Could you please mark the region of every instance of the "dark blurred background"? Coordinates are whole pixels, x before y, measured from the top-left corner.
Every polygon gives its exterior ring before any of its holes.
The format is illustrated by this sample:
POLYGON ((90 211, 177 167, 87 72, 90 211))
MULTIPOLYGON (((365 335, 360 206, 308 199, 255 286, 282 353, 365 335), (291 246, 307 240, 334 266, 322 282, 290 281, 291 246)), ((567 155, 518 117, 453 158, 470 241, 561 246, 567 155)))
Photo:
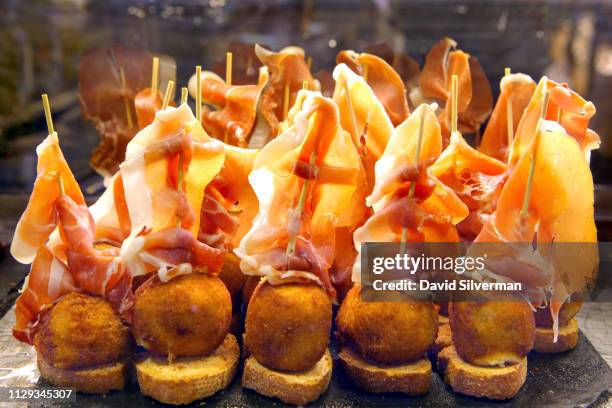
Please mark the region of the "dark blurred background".
POLYGON ((395 51, 404 51, 421 63, 428 49, 444 35, 454 38, 462 49, 477 56, 486 70, 494 92, 499 93, 499 81, 506 65, 514 72, 525 72, 537 80, 543 73, 558 81, 564 81, 596 104, 598 111, 592 124, 603 140, 602 148, 594 154, 592 165, 597 184, 611 184, 612 152, 612 103, 608 100, 612 92, 612 1, 410 1, 388 0, 353 1, 343 0, 275 0, 271 1, 193 0, 174 1, 78 0, 2 0, 0 6, 0 193, 11 194, 30 191, 35 172, 35 147, 47 134, 39 94, 49 92, 56 125, 64 151, 73 170, 85 187, 99 185, 99 178, 88 165, 89 154, 98 143, 98 137, 92 125, 83 121, 78 102, 76 70, 80 54, 93 47, 118 44, 170 55, 177 60, 179 86, 184 86, 197 63, 209 68, 212 63, 223 59, 229 44, 236 41, 257 42, 277 50, 290 44, 302 46, 313 59, 313 71, 333 68, 336 52, 347 48, 360 50, 369 45, 387 42, 395 51))

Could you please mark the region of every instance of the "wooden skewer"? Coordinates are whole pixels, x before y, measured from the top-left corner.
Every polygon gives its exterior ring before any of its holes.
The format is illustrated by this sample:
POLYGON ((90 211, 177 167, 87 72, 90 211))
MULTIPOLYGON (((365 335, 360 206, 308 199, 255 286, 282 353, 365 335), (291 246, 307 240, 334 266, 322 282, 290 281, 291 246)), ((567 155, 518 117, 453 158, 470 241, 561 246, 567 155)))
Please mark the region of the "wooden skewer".
POLYGON ((226 55, 226 84, 228 85, 232 85, 232 74, 233 56, 232 52, 227 52, 226 55))
POLYGON ((49 135, 53 135, 54 131, 53 123, 48 96, 45 92, 45 94, 42 94, 42 98, 44 110, 47 126, 48 127, 49 135))
POLYGON ((153 57, 152 75, 151 88, 151 92, 153 95, 157 95, 158 89, 158 80, 159 62, 159 58, 157 57, 153 57))
POLYGON ((306 80, 304 80, 302 84, 302 90, 308 90, 308 81, 306 80))
POLYGON ((532 193, 533 179, 535 171, 536 161, 536 156, 539 143, 539 139, 541 131, 541 124, 545 118, 549 101, 549 94, 546 83, 544 83, 545 88, 544 97, 539 118, 537 123, 536 130, 532 144, 532 152, 530 155, 531 162, 527 182, 525 193, 520 214, 521 218, 525 218, 528 214, 528 210, 530 199, 532 193))
POLYGON ((126 93, 127 89, 126 84, 125 73, 123 67, 120 67, 119 70, 120 80, 122 88, 123 93, 124 105, 126 113, 126 117, 128 125, 128 127, 132 128, 133 127, 133 123, 132 114, 128 98, 126 93))
MULTIPOLYGON (((509 94, 507 100, 507 135, 508 149, 512 144, 514 135, 513 120, 513 112, 512 99, 512 95, 509 94)), ((505 67, 505 76, 509 76, 511 72, 509 67, 505 67)))
POLYGON ((288 83, 289 82, 285 82, 284 88, 283 107, 283 119, 286 118, 288 113, 290 100, 290 87, 288 83))
MULTIPOLYGON (((233 60, 233 56, 232 52, 227 52, 226 55, 226 84, 229 86, 233 85, 232 84, 232 72, 233 60)), ((229 137, 229 132, 227 128, 224 131, 224 143, 228 143, 229 137)))
MULTIPOLYGON (((178 167, 177 182, 177 191, 181 192, 182 190, 183 178, 184 178, 183 171, 183 154, 179 153, 178 167)), ((181 227, 182 221, 181 217, 177 213, 177 223, 176 227, 179 228, 181 227)))
MULTIPOLYGON (((415 154, 414 162, 416 166, 418 166, 420 157, 425 124, 424 125, 425 115, 426 111, 423 109, 420 116, 419 126, 418 131, 417 144, 415 154)), ((401 253, 405 252, 405 244, 406 242, 408 229, 404 226, 402 229, 401 239, 400 252, 401 253)), ((416 182, 412 181, 410 187, 408 195, 408 200, 413 198, 416 186, 416 182)))
MULTIPOLYGON (((306 177, 302 186, 297 206, 296 207, 296 213, 301 216, 305 202, 307 192, 311 179, 306 177)), ((289 256, 293 254, 295 250, 296 242, 296 236, 292 236, 289 241, 287 247, 286 251, 286 255, 289 256)), ((316 162, 317 154, 316 150, 312 151, 309 162, 310 167, 313 167, 316 162)))
POLYGON ((309 70, 309 72, 312 68, 312 58, 310 55, 308 58, 307 56, 306 63, 309 70))
POLYGON ((262 81, 263 71, 261 68, 258 72, 258 86, 262 81))
POLYGON ((174 85, 175 85, 174 81, 170 80, 168 83, 165 94, 161 109, 163 110, 167 108, 171 99, 171 95, 173 94, 174 90, 174 85))
POLYGON ((57 175, 58 189, 59 187, 60 196, 64 196, 65 194, 65 188, 61 174, 58 171, 57 175))
POLYGON ((457 115, 458 101, 458 75, 452 75, 451 80, 451 94, 452 104, 451 109, 452 107, 451 114, 451 132, 456 134, 457 130, 458 114, 457 115))
MULTIPOLYGON (((229 86, 233 85, 232 84, 232 72, 233 60, 233 56, 232 52, 227 52, 226 55, 226 84, 229 86)), ((229 137, 229 132, 227 128, 224 131, 224 143, 228 143, 229 137)))
POLYGON ((183 104, 187 103, 188 99, 188 88, 186 87, 182 87, 181 90, 181 104, 183 104))
MULTIPOLYGON (((418 131, 417 146, 415 154, 415 165, 418 165, 420 158, 421 151, 422 145, 422 141, 424 133, 425 110, 424 109, 420 116, 420 119, 418 131)), ((412 183, 409 192, 409 198, 413 197, 416 185, 415 183, 412 183)))
MULTIPOLYGON (((47 94, 42 94, 43 108, 44 108, 45 116, 49 133, 49 135, 53 135, 55 133, 54 129, 48 96, 47 94)), ((65 195, 65 190, 64 186, 63 181, 59 172, 57 172, 57 179, 59 191, 61 196, 65 195)))
POLYGON ((202 97, 201 92, 202 94, 201 73, 201 66, 197 64, 196 69, 196 118, 200 123, 201 121, 202 109, 202 97))

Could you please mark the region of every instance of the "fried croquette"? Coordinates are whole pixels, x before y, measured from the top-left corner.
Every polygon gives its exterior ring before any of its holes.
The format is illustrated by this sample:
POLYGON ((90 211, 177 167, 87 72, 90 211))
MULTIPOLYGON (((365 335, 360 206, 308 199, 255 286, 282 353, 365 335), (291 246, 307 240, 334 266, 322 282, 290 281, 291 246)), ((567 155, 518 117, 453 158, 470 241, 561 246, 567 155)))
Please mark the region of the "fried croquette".
POLYGON ((38 332, 35 338, 35 347, 37 351, 48 363, 57 368, 64 369, 75 369, 88 368, 117 362, 124 359, 130 352, 131 341, 128 327, 124 325, 117 313, 108 302, 100 298, 78 293, 69 293, 61 298, 51 309, 42 316, 38 332))
MULTIPOLYGON (((582 305, 583 301, 573 301, 564 303, 560 309, 558 318, 560 327, 566 326, 572 318, 574 318, 579 311, 582 305)), ((550 309, 548 306, 541 308, 537 308, 534 314, 535 320, 536 327, 550 328, 553 326, 553 322, 550 309)))
POLYGON ((299 371, 308 369, 318 362, 327 348, 332 321, 332 305, 324 289, 314 284, 291 283, 279 285, 272 285, 264 281, 257 286, 248 305, 245 324, 245 344, 248 351, 258 362, 271 369, 285 371, 299 371))
POLYGON ((378 363, 389 364, 404 364, 422 358, 436 339, 438 324, 438 318, 433 303, 427 302, 406 301, 388 302, 362 302, 360 294, 361 286, 355 285, 348 293, 339 310, 336 321, 341 342, 352 347, 364 357, 378 363))
POLYGON ((483 366, 501 366, 520 362, 533 347, 535 338, 535 323, 532 310, 525 301, 487 301, 485 302, 453 302, 449 304, 449 318, 453 343, 462 359, 471 364, 483 366))
POLYGON ((213 352, 223 341, 229 329, 232 315, 232 304, 228 290, 219 278, 205 274, 195 272, 188 275, 179 276, 165 283, 161 282, 156 275, 138 288, 135 294, 132 329, 137 343, 154 354, 171 357, 204 356, 213 352))
POLYGON ((225 255, 225 260, 219 275, 219 277, 223 282, 227 288, 235 305, 239 301, 243 287, 248 277, 242 273, 239 265, 241 260, 234 253, 229 253, 225 255))

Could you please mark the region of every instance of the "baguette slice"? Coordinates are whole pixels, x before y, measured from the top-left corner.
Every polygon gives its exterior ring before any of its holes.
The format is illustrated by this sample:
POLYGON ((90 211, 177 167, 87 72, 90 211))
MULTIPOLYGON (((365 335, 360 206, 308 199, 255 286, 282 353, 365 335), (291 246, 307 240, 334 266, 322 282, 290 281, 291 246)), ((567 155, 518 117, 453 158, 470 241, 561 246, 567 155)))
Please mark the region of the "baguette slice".
POLYGON ((487 367, 472 365, 461 359, 453 344, 438 353, 438 371, 444 374, 444 379, 452 388, 456 392, 475 397, 482 397, 497 400, 509 399, 516 395, 525 382, 527 371, 527 360, 526 356, 518 364, 502 367, 487 367))
POLYGON ((561 353, 576 347, 578 340, 578 324, 576 318, 572 318, 565 326, 559 328, 559 332, 557 342, 553 342, 554 337, 553 328, 548 328, 536 327, 536 333, 534 346, 534 350, 540 353, 561 353))
POLYGON ((243 387, 251 389, 265 396, 277 398, 286 403, 301 406, 313 401, 327 390, 331 377, 333 364, 330 352, 327 349, 324 354, 318 362, 310 369, 298 372, 283 372, 270 369, 262 365, 253 357, 249 357, 245 360, 242 381, 243 387))
POLYGON ((37 362, 38 368, 42 377, 54 385, 61 387, 67 387, 74 388, 78 391, 86 393, 103 394, 113 390, 120 390, 125 387, 129 366, 128 362, 124 361, 92 368, 78 369, 65 369, 54 367, 39 354, 38 355, 37 362))
POLYGON ((392 366, 388 365, 380 366, 374 364, 366 360, 349 347, 343 347, 338 356, 345 372, 359 388, 369 392, 375 393, 398 392, 410 395, 419 395, 427 393, 430 387, 431 382, 432 368, 431 362, 426 358, 421 359, 411 363, 392 366))
POLYGON ((452 345, 452 338, 450 325, 448 323, 438 326, 438 331, 437 336, 435 342, 431 346, 428 352, 431 360, 435 362, 440 351, 447 347, 452 345))
POLYGON ((138 382, 142 393, 164 403, 177 405, 189 403, 210 396, 227 387, 235 376, 239 362, 240 352, 237 340, 232 334, 228 334, 221 345, 210 355, 203 357, 191 357, 179 358, 170 363, 165 359, 146 355, 135 363, 138 382))

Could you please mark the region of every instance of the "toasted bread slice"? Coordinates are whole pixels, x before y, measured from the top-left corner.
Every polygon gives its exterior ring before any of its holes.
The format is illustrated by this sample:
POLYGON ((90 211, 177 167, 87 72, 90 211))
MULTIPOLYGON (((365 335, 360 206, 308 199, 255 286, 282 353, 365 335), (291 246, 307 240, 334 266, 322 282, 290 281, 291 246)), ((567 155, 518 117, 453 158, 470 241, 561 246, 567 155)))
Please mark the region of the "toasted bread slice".
POLYGON ((74 388, 78 391, 86 393, 103 394, 113 390, 119 390, 124 389, 129 370, 129 364, 124 361, 92 368, 78 369, 65 369, 54 367, 39 354, 38 355, 37 362, 38 368, 42 377, 51 383, 57 386, 74 388))
POLYGON ((438 371, 444 374, 444 379, 452 388, 456 392, 475 397, 482 397, 497 400, 502 400, 512 398, 520 389, 525 382, 527 371, 527 358, 525 357, 518 363, 513 365, 502 367, 495 366, 491 367, 476 366, 468 363, 461 359, 453 345, 450 345, 438 353, 438 371))
POLYGON ((554 337, 553 328, 546 328, 536 327, 536 333, 534 346, 534 350, 540 353, 560 353, 575 348, 578 341, 578 324, 576 318, 572 318, 565 326, 559 328, 559 332, 557 342, 553 342, 554 337))
POLYGON ((329 350, 326 350, 324 354, 318 362, 311 368, 307 370, 298 372, 283 372, 270 369, 262 365, 253 357, 249 357, 245 360, 242 381, 243 387, 251 389, 265 396, 277 398, 286 403, 301 406, 313 401, 326 391, 331 378, 333 362, 329 350))
POLYGON ((210 355, 203 357, 191 357, 179 358, 169 363, 167 359, 145 355, 135 363, 138 382, 142 393, 164 403, 177 405, 186 404, 210 396, 223 389, 230 383, 236 373, 239 361, 240 353, 239 347, 236 339, 232 334, 228 334, 221 345, 210 355))
POLYGON ((438 331, 437 336, 435 342, 431 346, 428 353, 432 361, 436 361, 439 352, 448 346, 452 345, 452 338, 450 325, 448 323, 438 326, 438 331))
POLYGON ((345 372, 360 389, 374 393, 397 392, 404 393, 410 395, 419 395, 427 393, 430 387, 431 382, 432 368, 431 362, 426 358, 421 359, 407 364, 395 365, 376 365, 366 360, 362 357, 350 347, 343 347, 338 356, 345 372))

